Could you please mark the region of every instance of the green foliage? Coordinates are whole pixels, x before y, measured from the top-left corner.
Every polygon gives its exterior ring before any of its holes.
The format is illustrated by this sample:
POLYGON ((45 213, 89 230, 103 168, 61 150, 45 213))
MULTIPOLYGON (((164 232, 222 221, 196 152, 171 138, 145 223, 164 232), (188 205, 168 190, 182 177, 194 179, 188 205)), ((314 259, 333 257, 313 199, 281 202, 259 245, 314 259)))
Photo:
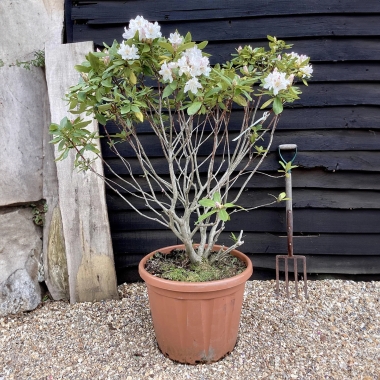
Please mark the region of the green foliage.
POLYGON ((211 210, 207 211, 203 214, 199 216, 197 223, 207 219, 215 213, 219 219, 224 222, 230 220, 230 216, 226 210, 229 208, 243 208, 232 203, 228 203, 222 204, 222 200, 221 197, 220 192, 215 192, 212 198, 213 199, 207 198, 200 199, 198 203, 202 206, 207 209, 211 208, 211 210))
POLYGON ((35 58, 31 60, 27 61, 22 61, 16 60, 16 63, 14 64, 9 65, 10 67, 13 66, 21 67, 30 71, 31 67, 45 67, 45 51, 43 50, 40 50, 33 52, 35 58))
POLYGON ((245 264, 231 255, 229 255, 221 262, 214 259, 212 263, 208 260, 202 260, 202 262, 196 264, 187 262, 186 260, 181 252, 176 252, 175 257, 165 258, 165 255, 157 254, 147 262, 147 268, 150 272, 150 268, 154 267, 154 273, 160 277, 168 280, 184 282, 204 282, 224 279, 240 273, 245 269, 245 264))
MULTIPOLYGON (((282 53, 291 46, 282 41, 268 35, 269 49, 247 46, 238 49, 238 54, 233 54, 232 60, 222 65, 215 65, 208 76, 203 75, 198 78, 201 86, 196 95, 189 91, 183 91, 190 76, 176 74, 172 82, 164 80, 159 73, 162 63, 177 62, 184 52, 196 46, 202 50, 207 46, 207 41, 197 44, 191 40, 191 33, 186 35, 182 44, 176 48, 164 37, 139 42, 138 32, 135 37, 127 41, 128 46, 137 45, 139 59, 123 60, 117 50, 121 47, 115 40, 111 47, 106 45, 103 51, 89 52, 84 63, 74 66, 81 74, 81 82, 70 88, 66 98, 71 112, 75 115, 92 115, 103 126, 110 120, 119 122, 125 131, 142 122, 146 119, 151 120, 151 108, 163 101, 164 106, 172 111, 185 110, 188 116, 210 113, 214 109, 230 110, 233 103, 246 108, 253 100, 253 96, 265 96, 269 97, 261 108, 271 107, 275 116, 282 112, 284 103, 290 103, 297 99, 301 91, 292 85, 274 95, 272 90, 263 88, 263 79, 275 69, 281 70, 288 76, 300 74, 294 58, 282 53), (148 76, 160 85, 161 90, 157 91, 145 83, 148 76), (260 84, 258 88, 253 85, 260 84)), ((62 153, 58 160, 66 158, 68 149, 77 149, 76 165, 84 168, 88 167, 89 161, 82 155, 83 149, 96 151, 95 146, 91 141, 91 133, 86 133, 84 127, 77 127, 80 121, 76 119, 71 125, 64 121, 65 127, 49 129, 54 136, 54 143, 59 143, 59 149, 62 153)), ((36 57, 34 61, 18 63, 27 68, 31 65, 41 65, 44 59, 43 51, 35 53, 36 57)), ((263 154, 265 148, 255 147, 257 154, 263 154)), ((254 144, 258 130, 252 132, 251 139, 254 144)), ((220 216, 227 217, 223 210, 220 216)), ((307 59, 302 65, 309 64, 307 59)))
POLYGON ((95 140, 98 136, 96 132, 91 132, 86 129, 86 126, 91 123, 91 120, 83 121, 79 116, 74 120, 70 120, 66 117, 61 120, 60 124, 52 123, 49 129, 50 133, 54 134, 55 138, 50 142, 53 144, 58 144, 58 149, 61 153, 56 161, 62 160, 68 157, 71 149, 75 149, 75 157, 74 166, 85 171, 97 157, 100 153, 95 140), (86 152, 93 152, 92 156, 86 155, 86 152))
POLYGON ((289 174, 291 171, 293 169, 299 167, 296 165, 292 165, 292 161, 285 163, 281 161, 279 161, 280 164, 283 168, 283 170, 278 170, 278 172, 285 173, 285 176, 289 176, 289 174))
POLYGON ((43 226, 45 221, 45 215, 48 210, 48 206, 44 200, 29 205, 32 208, 33 220, 34 223, 39 226, 43 226))

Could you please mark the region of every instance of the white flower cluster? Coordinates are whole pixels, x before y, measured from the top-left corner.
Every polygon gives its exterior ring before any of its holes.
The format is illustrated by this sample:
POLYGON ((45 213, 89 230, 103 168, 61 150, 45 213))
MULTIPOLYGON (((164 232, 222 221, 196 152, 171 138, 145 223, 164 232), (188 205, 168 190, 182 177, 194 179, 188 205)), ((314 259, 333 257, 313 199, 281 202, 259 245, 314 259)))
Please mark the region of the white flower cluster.
POLYGON ((123 59, 128 60, 132 60, 139 59, 138 50, 137 48, 133 43, 130 47, 124 40, 120 45, 120 47, 117 52, 121 55, 123 59))
MULTIPOLYGON (((178 75, 180 76, 185 75, 190 78, 185 85, 184 91, 186 92, 190 91, 195 95, 202 86, 197 78, 202 75, 208 77, 211 70, 209 63, 209 58, 202 56, 202 51, 195 46, 195 47, 185 50, 178 61, 176 62, 163 63, 159 72, 165 82, 169 80, 170 84, 173 80, 173 69, 178 69, 178 75)), ((183 39, 179 35, 171 34, 169 40, 173 45, 182 42, 183 39)))
POLYGON ((300 66, 299 70, 303 75, 302 74, 302 78, 309 78, 313 72, 312 65, 305 65, 301 67, 301 66, 309 57, 305 55, 300 55, 294 52, 291 52, 291 53, 287 55, 290 56, 293 60, 295 57, 295 63, 299 68, 300 66))
POLYGON ((135 19, 131 19, 129 23, 129 29, 125 28, 125 33, 121 36, 127 40, 134 37, 137 31, 139 34, 139 41, 152 40, 161 37, 160 27, 157 22, 151 23, 145 19, 141 16, 137 16, 135 19))
POLYGON ((284 90, 290 85, 292 84, 294 78, 292 75, 287 78, 286 77, 286 73, 280 72, 275 68, 272 73, 268 74, 268 75, 263 81, 263 88, 271 90, 273 90, 273 94, 276 96, 277 95, 279 91, 284 90))
POLYGON ((176 31, 175 33, 171 33, 168 40, 172 45, 174 49, 175 49, 182 44, 183 40, 183 37, 176 31))
MULTIPOLYGON (((160 27, 157 22, 151 23, 145 19, 141 16, 137 16, 135 19, 131 19, 129 23, 129 29, 125 28, 125 33, 122 34, 123 38, 127 40, 133 38, 138 31, 139 39, 140 41, 151 40, 161 37, 160 27)), ((139 59, 138 51, 137 47, 133 43, 130 47, 124 40, 120 45, 120 47, 117 52, 121 55, 123 59, 127 60, 132 60, 139 59)))

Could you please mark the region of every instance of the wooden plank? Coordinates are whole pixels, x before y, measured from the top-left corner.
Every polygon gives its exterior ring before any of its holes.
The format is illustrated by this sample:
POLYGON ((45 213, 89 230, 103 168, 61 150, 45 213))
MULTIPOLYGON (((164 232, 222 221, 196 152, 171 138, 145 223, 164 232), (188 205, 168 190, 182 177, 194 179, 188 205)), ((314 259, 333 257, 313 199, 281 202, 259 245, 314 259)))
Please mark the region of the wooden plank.
MULTIPOLYGON (((293 208, 305 208, 356 209, 380 209, 379 191, 349 190, 345 190, 309 189, 295 188, 293 191, 293 208)), ((260 189, 256 190, 246 189, 237 204, 245 208, 262 206, 271 202, 275 199, 271 194, 277 197, 280 192, 284 191, 284 187, 275 189, 260 189)), ((118 194, 107 192, 107 203, 110 210, 130 210, 131 208, 118 194)), ((129 195, 127 199, 137 208, 141 210, 148 210, 144 200, 139 199, 129 195)), ((283 203, 276 203, 268 207, 279 208, 284 208, 283 203)), ((234 189, 230 191, 230 196, 229 200, 231 201, 238 191, 234 189)), ((165 195, 158 193, 156 197, 162 201, 166 200, 165 195)), ((158 209, 156 205, 152 204, 153 209, 158 209)))
MULTIPOLYGON (((380 173, 352 172, 345 172, 341 171, 331 172, 327 172, 321 169, 306 169, 298 168, 292 171, 292 176, 293 188, 317 188, 321 189, 376 190, 380 190, 380 173)), ((258 172, 248 184, 244 185, 244 178, 240 178, 235 184, 234 187, 238 188, 243 186, 247 189, 267 189, 280 188, 284 186, 284 177, 277 172, 272 172, 269 176, 258 172)), ((140 177, 136 180, 142 188, 148 191, 149 189, 144 179, 140 177)), ((122 179, 117 179, 113 178, 114 181, 121 185, 123 184, 122 179)), ((160 189, 158 186, 153 186, 153 189, 159 193, 160 189)), ((168 180, 170 177, 162 175, 161 178, 168 180)))
POLYGON ((380 12, 380 5, 374 0, 370 0, 364 4, 354 1, 344 3, 322 0, 315 3, 307 3, 296 1, 277 1, 276 6, 272 6, 265 0, 253 1, 245 0, 234 3, 233 8, 229 0, 221 0, 216 3, 212 0, 197 1, 193 0, 182 2, 175 0, 166 0, 165 2, 153 0, 137 1, 94 1, 90 3, 81 1, 72 8, 72 20, 88 20, 89 23, 94 24, 127 23, 138 14, 143 15, 148 20, 161 22, 199 20, 203 19, 207 20, 224 18, 231 19, 235 18, 289 15, 312 15, 358 13, 362 14, 380 12))
MULTIPOLYGON (((286 39, 286 43, 293 44, 293 51, 310 56, 312 63, 317 61, 328 62, 351 61, 372 61, 380 59, 380 45, 377 39, 371 39, 358 36, 359 37, 349 37, 340 39, 326 38, 286 39)), ((268 47, 267 40, 257 40, 253 39, 230 42, 226 39, 223 44, 211 41, 207 46, 205 50, 207 53, 211 54, 210 61, 212 65, 219 62, 224 62, 231 59, 231 54, 236 52, 238 46, 250 45, 254 47, 268 47)), ((96 43, 102 45, 103 40, 91 34, 87 38, 92 40, 94 38, 96 43)), ((122 40, 118 32, 109 37, 109 43, 112 43, 113 39, 122 40)))
MULTIPOLYGON (((303 151, 376 151, 380 150, 380 135, 373 131, 359 130, 341 130, 297 131, 296 135, 293 131, 284 131, 279 129, 276 133, 271 146, 270 151, 277 151, 279 145, 289 143, 297 144, 298 148, 303 151)), ((140 135, 139 139, 147 150, 150 157, 158 157, 163 156, 162 148, 156 135, 152 134, 148 135, 140 135)), ((117 145, 118 152, 124 157, 135 157, 135 152, 128 143, 122 143, 117 145)), ((109 148, 108 139, 102 139, 101 143, 102 147, 103 157, 114 157, 114 153, 109 148)), ((199 148, 199 154, 205 156, 208 152, 212 151, 213 145, 213 140, 208 140, 199 148)), ((229 127, 230 135, 230 139, 232 140, 240 134, 240 125, 235 125, 231 122, 229 127)), ((265 135, 265 138, 257 143, 265 147, 269 142, 269 137, 265 135)), ((224 148, 220 147, 215 154, 222 154, 224 148)), ((236 143, 231 141, 230 145, 232 149, 236 143)))
MULTIPOLYGON (((317 255, 339 255, 345 258, 352 255, 369 256, 379 256, 378 247, 380 244, 380 234, 322 234, 313 236, 294 236, 294 254, 317 255)), ((174 234, 170 231, 130 231, 128 232, 120 232, 112 234, 113 238, 114 249, 117 255, 138 255, 145 254, 165 246, 180 243, 174 243, 174 234)), ((247 232, 244 237, 244 245, 241 246, 241 251, 248 254, 266 254, 270 255, 283 254, 287 254, 287 240, 286 236, 279 236, 274 234, 247 232)), ((228 234, 225 233, 217 243, 220 244, 229 245, 231 241, 228 234)))
MULTIPOLYGON (((92 173, 79 173, 73 170, 74 152, 65 160, 57 162, 59 205, 62 216, 62 226, 68 266, 70 301, 72 303, 108 299, 118 299, 115 270, 104 191, 104 183, 99 177, 92 173)), ((53 122, 58 122, 67 115, 67 105, 62 99, 67 88, 78 81, 79 75, 74 69, 74 64, 83 59, 85 54, 93 48, 92 42, 62 45, 51 45, 46 48, 46 76, 48 87, 51 116, 53 122)), ((95 164, 95 170, 102 174, 102 163, 98 160, 95 164)), ((97 131, 97 124, 93 123, 88 127, 93 131, 97 131)), ((56 158, 59 152, 55 151, 56 158)))
MULTIPOLYGON (((307 272, 317 274, 350 274, 354 275, 361 274, 380 274, 380 256, 364 256, 360 255, 343 257, 339 255, 307 255, 307 272)), ((261 254, 256 254, 254 255, 248 255, 251 259, 254 269, 265 268, 275 270, 275 255, 261 254)), ((282 275, 281 280, 285 279, 282 275)))
POLYGON ((354 106, 352 107, 338 106, 336 107, 330 107, 327 109, 323 107, 307 108, 285 108, 280 120, 278 127, 278 130, 289 129, 293 130, 310 129, 314 130, 321 129, 364 129, 375 130, 380 129, 380 107, 354 106))
MULTIPOLYGON (((363 171, 380 172, 380 152, 304 152, 300 151, 295 160, 294 163, 302 168, 308 169, 321 168, 335 172, 339 170, 348 171, 363 171)), ((276 171, 280 168, 277 155, 271 154, 267 156, 260 168, 261 171, 276 171)), ((109 158, 107 161, 108 165, 119 175, 127 175, 128 173, 123 163, 118 159, 109 158)), ((164 175, 168 173, 166 159, 161 158, 157 158, 152 161, 156 171, 160 175, 164 175)), ((133 173, 139 176, 142 172, 136 159, 132 158, 127 161, 131 166, 133 173)), ((110 169, 105 166, 105 172, 107 176, 111 175, 110 169)), ((201 172, 205 172, 205 168, 201 168, 201 172)))
POLYGON ((348 106, 365 105, 376 106, 380 105, 380 86, 374 83, 341 83, 337 84, 333 83, 312 83, 307 87, 304 86, 300 87, 302 92, 301 99, 294 102, 291 106, 318 106, 322 107, 331 106, 348 106))
MULTIPOLYGON (((283 39, 302 37, 344 37, 369 36, 376 37, 380 35, 380 15, 334 15, 300 16, 266 17, 255 19, 249 18, 217 20, 209 19, 199 21, 193 19, 185 23, 161 23, 161 31, 164 36, 168 36, 176 30, 183 35, 190 31, 195 41, 217 41, 234 40, 239 41, 245 39, 248 34, 251 39, 266 39, 268 34, 283 39)), ((89 23, 74 25, 74 40, 86 40, 95 38, 97 44, 100 38, 107 39, 111 37, 121 40, 124 29, 120 24, 94 25, 89 23)))
MULTIPOLYGON (((380 107, 362 106, 357 106, 347 107, 343 106, 329 107, 328 113, 324 107, 303 108, 290 108, 286 106, 277 128, 278 132, 285 130, 299 130, 338 129, 362 129, 375 130, 380 129, 380 107)), ((230 130, 235 129, 240 127, 243 116, 242 110, 237 109, 232 112, 229 127, 230 130)), ((151 133, 151 128, 148 122, 144 122, 136 125, 139 134, 151 133)), ((117 127, 113 122, 108 122, 107 127, 108 133, 118 133, 119 131, 117 127)), ((100 134, 105 135, 103 126, 100 127, 100 134)), ((262 113, 257 114, 260 118, 262 113)))
MULTIPOLYGON (((380 210, 370 210, 304 209, 297 209, 294 213, 294 234, 333 233, 380 233, 380 210)), ((276 209, 264 208, 248 212, 243 212, 231 215, 231 221, 226 224, 225 232, 235 232, 242 230, 254 232, 276 232, 278 233, 286 231, 285 220, 285 213, 284 209, 278 208, 276 209)), ((114 211, 110 210, 109 215, 110 224, 112 233, 124 231, 165 230, 165 227, 153 221, 147 219, 133 211, 114 211)), ((154 217, 153 212, 146 211, 146 215, 154 217)))
MULTIPOLYGON (((372 39, 356 37, 348 37, 343 39, 325 38, 286 39, 287 44, 293 44, 292 50, 301 54, 305 54, 311 57, 311 63, 320 62, 335 62, 350 61, 350 63, 364 61, 375 61, 380 59, 380 44, 378 44, 377 39, 372 39), (351 53, 355 50, 355 54, 351 53)), ((223 43, 210 41, 205 50, 209 54, 211 54, 210 61, 212 65, 229 60, 239 46, 250 45, 254 47, 268 47, 268 41, 261 39, 252 39, 229 42, 227 38, 223 43)), ((81 27, 77 25, 75 31, 74 42, 93 40, 97 48, 103 48, 103 41, 110 45, 115 39, 120 42, 122 39, 120 29, 112 32, 105 30, 100 33, 95 30, 88 33, 78 32, 81 27)))
POLYGON ((351 81, 349 82, 358 81, 380 81, 380 64, 376 62, 332 62, 334 63, 326 62, 312 62, 313 68, 313 74, 312 81, 315 82, 321 81, 336 82, 351 81))
POLYGON ((112 234, 112 239, 115 256, 116 257, 127 254, 136 255, 145 255, 159 248, 179 244, 177 239, 171 231, 167 230, 168 231, 152 231, 130 232, 112 234))

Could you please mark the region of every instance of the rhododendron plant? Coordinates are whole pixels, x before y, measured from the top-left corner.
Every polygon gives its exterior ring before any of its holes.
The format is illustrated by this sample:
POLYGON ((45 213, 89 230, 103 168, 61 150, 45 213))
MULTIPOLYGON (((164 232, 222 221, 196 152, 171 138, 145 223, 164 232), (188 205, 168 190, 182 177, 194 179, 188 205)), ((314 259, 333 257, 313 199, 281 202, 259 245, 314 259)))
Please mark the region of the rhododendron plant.
MULTIPOLYGON (((52 124, 50 130, 62 153, 59 159, 64 159, 72 149, 75 153, 75 164, 79 169, 92 170, 93 159, 101 158, 96 134, 85 129, 88 123, 81 115, 92 115, 103 126, 110 149, 124 164, 127 175, 120 175, 111 164, 103 161, 110 174, 104 181, 113 189, 138 213, 169 228, 185 246, 190 260, 195 263, 208 258, 212 248, 220 236, 231 214, 252 209, 246 205, 237 205, 242 192, 267 155, 284 105, 298 99, 301 92, 295 84, 298 77, 305 85, 313 70, 307 56, 284 52, 290 48, 285 42, 269 36, 269 48, 245 46, 237 48, 230 61, 223 64, 210 65, 209 56, 204 50, 208 42, 193 42, 190 32, 184 36, 175 31, 167 38, 162 36, 159 24, 149 22, 139 15, 125 29, 122 43, 115 42, 101 51, 89 52, 84 62, 76 67, 82 78, 80 83, 70 88, 67 96, 70 112, 79 116, 71 120, 64 118, 60 124, 52 124), (165 158, 167 175, 162 175, 151 156, 143 132, 147 127, 154 133, 161 155, 165 158), (133 163, 120 153, 125 143, 136 154, 133 163), (231 112, 237 112, 241 117, 239 128, 229 128, 231 112), (133 197, 144 201, 147 213, 133 203, 133 197), (193 243, 201 244, 196 250, 193 243)), ((223 255, 243 244, 241 231, 229 248, 223 249, 223 255)), ((284 193, 272 202, 284 199, 284 193)))

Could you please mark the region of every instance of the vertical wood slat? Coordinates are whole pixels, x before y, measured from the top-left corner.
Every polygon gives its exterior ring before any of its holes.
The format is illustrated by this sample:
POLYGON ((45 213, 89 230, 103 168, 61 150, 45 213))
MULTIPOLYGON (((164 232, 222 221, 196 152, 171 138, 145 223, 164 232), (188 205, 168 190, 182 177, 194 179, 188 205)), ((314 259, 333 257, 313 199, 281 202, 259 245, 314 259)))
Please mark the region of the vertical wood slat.
MULTIPOLYGON (((118 299, 116 277, 105 196, 105 189, 104 182, 97 176, 90 172, 80 172, 73 170, 74 152, 71 152, 66 160, 57 162, 57 169, 59 200, 59 206, 62 217, 63 234, 66 251, 69 280, 70 303, 93 301, 105 299, 118 299)), ((74 65, 82 62, 85 54, 93 49, 93 42, 83 42, 63 45, 57 44, 46 46, 46 73, 52 122, 58 123, 65 116, 72 118, 73 116, 67 113, 67 106, 63 98, 69 86, 77 84, 80 74, 74 70, 74 65)), ((102 173, 103 169, 101 162, 97 161, 94 166, 96 172, 102 173)), ((93 122, 89 127, 93 131, 98 129, 97 123, 93 122)), ((58 157, 58 153, 55 149, 55 157, 58 157)))

